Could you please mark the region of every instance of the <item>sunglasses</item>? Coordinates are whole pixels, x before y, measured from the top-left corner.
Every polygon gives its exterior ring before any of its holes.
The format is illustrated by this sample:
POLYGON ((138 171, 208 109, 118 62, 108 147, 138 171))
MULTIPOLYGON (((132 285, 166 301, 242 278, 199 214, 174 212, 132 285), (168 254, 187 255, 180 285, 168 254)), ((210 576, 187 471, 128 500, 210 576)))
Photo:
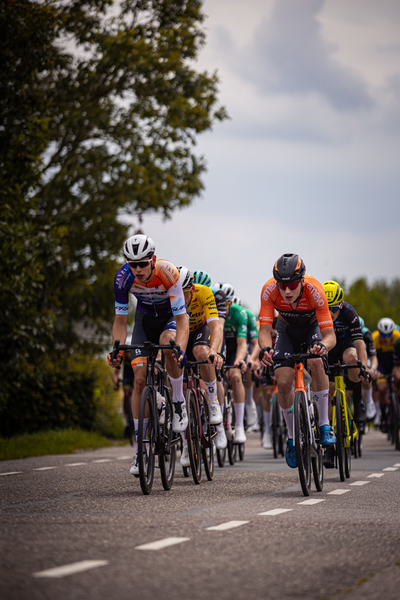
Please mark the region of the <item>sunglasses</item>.
POLYGON ((288 288, 291 290, 295 290, 298 286, 299 285, 299 281, 294 281, 296 282, 290 282, 286 283, 282 282, 278 282, 278 285, 281 290, 284 290, 288 288))
POLYGON ((329 308, 330 312, 335 313, 339 311, 340 309, 340 305, 335 305, 337 306, 329 306, 329 308))
POLYGON ((392 333, 380 333, 380 336, 383 338, 388 338, 392 337, 392 333))
POLYGON ((128 262, 128 264, 130 268, 134 269, 138 267, 143 268, 144 268, 149 265, 150 261, 128 262))

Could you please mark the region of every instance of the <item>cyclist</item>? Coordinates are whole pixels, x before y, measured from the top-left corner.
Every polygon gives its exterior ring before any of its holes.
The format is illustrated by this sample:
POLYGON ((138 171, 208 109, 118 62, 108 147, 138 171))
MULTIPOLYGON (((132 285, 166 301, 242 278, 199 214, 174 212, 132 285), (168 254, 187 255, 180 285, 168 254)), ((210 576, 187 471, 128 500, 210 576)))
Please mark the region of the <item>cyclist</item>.
MULTIPOLYGON (((133 446, 133 422, 130 404, 132 393, 134 377, 133 370, 131 364, 131 355, 130 351, 124 351, 123 368, 122 384, 123 392, 123 409, 125 420, 124 438, 128 439, 131 446, 133 446)), ((113 373, 114 389, 119 390, 119 372, 115 369, 113 373)))
MULTIPOLYGON (((282 408, 288 431, 288 438, 286 450, 286 463, 292 468, 297 468, 297 459, 293 439, 293 416, 291 408, 293 403, 294 363, 285 358, 285 354, 300 352, 304 343, 308 352, 322 357, 335 346, 336 339, 326 297, 321 283, 306 273, 304 262, 297 254, 284 254, 276 262, 273 268, 273 277, 264 284, 261 294, 260 327, 259 335, 260 359, 263 365, 274 365, 274 371, 277 382, 279 403, 282 408), (275 307, 278 313, 275 345, 273 349, 271 332, 275 307), (273 357, 280 359, 274 363, 273 357)), ((328 406, 329 381, 324 369, 323 360, 314 359, 309 361, 309 366, 312 373, 312 390, 318 406, 322 446, 327 447, 336 443, 336 437, 329 423, 328 406)))
POLYGON ((254 385, 253 378, 253 374, 255 375, 259 369, 259 356, 258 335, 257 320, 253 312, 243 305, 241 300, 237 295, 233 299, 233 304, 239 305, 247 313, 247 355, 246 359, 247 367, 245 373, 245 379, 244 383, 245 391, 245 404, 247 431, 254 430, 254 426, 258 424, 258 418, 257 407, 253 397, 253 389, 254 385))
POLYGON ((392 373, 394 364, 393 357, 393 350, 395 342, 400 338, 400 332, 396 330, 394 321, 390 318, 381 318, 377 325, 377 330, 373 332, 372 337, 377 352, 379 376, 376 383, 378 396, 381 412, 381 423, 380 428, 383 433, 387 433, 388 429, 387 418, 387 407, 388 401, 387 396, 388 388, 386 376, 392 373))
POLYGON ((227 375, 232 385, 235 414, 235 432, 234 443, 241 444, 247 440, 244 429, 245 389, 243 384, 242 373, 246 371, 247 366, 245 361, 247 353, 247 313, 238 305, 233 304, 233 299, 235 294, 232 285, 228 283, 223 283, 220 288, 226 293, 227 307, 227 316, 224 327, 227 354, 226 361, 229 365, 233 365, 236 367, 229 370, 227 375))
MULTIPOLYGON (((222 357, 218 353, 218 349, 221 345, 222 333, 219 321, 217 308, 214 296, 209 287, 194 282, 194 277, 188 268, 181 266, 179 270, 186 304, 189 312, 189 338, 186 351, 189 359, 199 361, 208 360, 208 364, 200 364, 200 374, 207 391, 211 425, 218 425, 222 423, 222 415, 217 395, 217 386, 215 368, 221 368, 223 363, 222 357), (214 355, 213 362, 211 362, 210 355, 214 355)), ((183 449, 180 462, 182 466, 189 466, 190 462, 187 441, 183 438, 183 449)))
MULTIPOLYGON (((224 327, 226 316, 226 295, 219 285, 211 286, 211 276, 205 271, 199 270, 193 272, 194 282, 210 287, 211 291, 213 292, 218 312, 218 316, 221 329, 222 338, 217 350, 224 360, 226 356, 226 350, 224 334, 224 327)), ((216 426, 217 431, 217 435, 215 439, 215 445, 217 449, 223 449, 227 447, 227 439, 223 423, 216 426)), ((217 381, 217 393, 221 411, 224 403, 224 389, 222 381, 217 381)))
MULTIPOLYGON (((372 334, 366 326, 363 318, 359 316, 359 319, 364 342, 365 343, 368 360, 368 366, 371 377, 373 381, 379 376, 377 371, 378 365, 377 353, 373 343, 372 334)), ((377 410, 373 400, 372 391, 373 383, 363 381, 363 389, 365 397, 366 416, 368 420, 372 420, 376 416, 377 410)))
MULTIPOLYGON (((157 259, 155 253, 155 244, 151 238, 141 233, 127 239, 123 247, 123 253, 127 262, 116 273, 114 285, 115 293, 115 309, 116 313, 113 329, 113 342, 118 338, 123 345, 126 341, 128 315, 129 293, 133 294, 137 301, 131 345, 138 345, 147 340, 164 345, 173 337, 182 350, 178 361, 182 366, 187 361, 185 351, 189 334, 189 325, 179 272, 171 262, 163 259, 157 259)), ((172 387, 173 403, 173 430, 179 432, 184 431, 188 423, 183 387, 183 375, 173 351, 164 351, 166 367, 172 387)), ((135 434, 138 430, 140 397, 146 381, 146 368, 147 354, 144 350, 136 349, 132 365, 134 373, 134 385, 131 403, 135 434)), ((136 452, 130 471, 132 475, 138 475, 139 471, 136 446, 136 452)), ((119 367, 122 360, 122 352, 113 361, 111 366, 119 367)), ((144 426, 147 432, 148 419, 144 419, 144 426)), ((107 358, 110 365, 111 358, 110 353, 107 358)))

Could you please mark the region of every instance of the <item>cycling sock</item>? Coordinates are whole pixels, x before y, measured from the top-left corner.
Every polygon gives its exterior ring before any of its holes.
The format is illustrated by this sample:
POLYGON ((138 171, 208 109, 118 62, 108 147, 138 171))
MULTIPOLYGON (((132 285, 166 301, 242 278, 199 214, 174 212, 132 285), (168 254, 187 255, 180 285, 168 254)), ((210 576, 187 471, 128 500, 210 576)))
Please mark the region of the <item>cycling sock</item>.
POLYGON ((293 414, 291 406, 290 408, 286 409, 282 409, 282 410, 287 427, 288 433, 288 438, 293 440, 293 414))
POLYGON ((183 402, 185 401, 183 393, 183 374, 178 378, 176 379, 172 378, 169 374, 169 379, 171 383, 172 388, 173 402, 183 402))
POLYGON ((209 402, 213 403, 217 403, 219 404, 217 396, 217 383, 215 378, 212 382, 207 382, 203 380, 204 383, 206 387, 208 396, 209 402))
POLYGON ((270 414, 270 412, 264 411, 263 410, 263 415, 264 431, 268 433, 271 433, 270 414))
POLYGON ((357 382, 354 382, 350 380, 348 380, 347 384, 347 388, 353 392, 353 402, 356 404, 361 402, 362 398, 362 385, 361 381, 357 382))
POLYGON ((372 403, 373 402, 372 397, 372 388, 369 388, 364 390, 365 394, 365 403, 368 404, 372 403))
POLYGON ((319 417, 319 426, 329 425, 328 408, 328 404, 329 392, 330 391, 326 390, 319 391, 313 392, 314 399, 315 399, 318 407, 319 417))
POLYGON ((242 426, 243 428, 244 420, 244 410, 245 404, 243 403, 234 403, 235 413, 235 422, 236 426, 242 426))

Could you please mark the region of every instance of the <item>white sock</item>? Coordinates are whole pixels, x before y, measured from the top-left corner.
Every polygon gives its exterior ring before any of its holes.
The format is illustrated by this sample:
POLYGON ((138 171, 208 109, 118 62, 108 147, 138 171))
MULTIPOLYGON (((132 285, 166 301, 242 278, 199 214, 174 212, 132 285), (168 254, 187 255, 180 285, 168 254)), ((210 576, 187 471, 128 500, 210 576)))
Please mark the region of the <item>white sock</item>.
POLYGON ((323 390, 321 391, 313 392, 313 396, 317 403, 319 415, 319 426, 329 425, 328 409, 329 391, 327 390, 323 390))
POLYGON ((217 383, 215 378, 212 382, 207 382, 203 380, 207 390, 208 399, 210 403, 218 403, 217 392, 217 383))
POLYGON ((271 433, 270 414, 272 413, 265 411, 263 411, 263 417, 264 427, 264 431, 268 433, 271 433))
POLYGON ((243 403, 234 403, 235 413, 235 422, 236 426, 242 426, 243 428, 244 420, 244 410, 245 404, 243 403))
POLYGON ((282 409, 283 415, 287 426, 288 434, 288 438, 293 440, 293 415, 292 410, 293 409, 290 408, 286 409, 282 409))
POLYGON ((171 383, 172 390, 173 402, 183 402, 185 401, 183 393, 183 374, 178 378, 176 379, 172 378, 169 374, 169 379, 171 383))
POLYGON ((369 388, 364 390, 365 394, 365 403, 368 404, 373 403, 372 396, 372 388, 369 388))

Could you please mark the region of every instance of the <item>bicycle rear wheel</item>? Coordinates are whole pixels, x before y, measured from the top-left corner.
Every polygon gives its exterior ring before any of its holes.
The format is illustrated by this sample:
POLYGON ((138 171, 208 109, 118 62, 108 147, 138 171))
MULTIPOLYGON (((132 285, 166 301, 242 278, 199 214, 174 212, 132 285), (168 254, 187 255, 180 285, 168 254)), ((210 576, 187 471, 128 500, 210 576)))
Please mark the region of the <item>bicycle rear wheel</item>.
POLYGON ((187 390, 186 395, 186 399, 188 419, 188 426, 186 430, 186 436, 188 447, 192 476, 195 484, 200 484, 202 475, 201 456, 201 444, 199 422, 199 416, 197 410, 196 399, 193 390, 187 390))
MULTIPOLYGON (((232 392, 230 389, 228 392, 229 403, 228 424, 228 429, 234 434, 235 417, 235 413, 232 392)), ((237 451, 236 445, 233 442, 233 437, 235 436, 230 436, 230 440, 228 437, 227 451, 228 449, 228 458, 230 465, 234 465, 236 461, 237 451)))
POLYGON ((399 405, 399 401, 397 396, 395 392, 392 392, 390 396, 391 412, 391 424, 392 438, 392 442, 397 450, 400 450, 400 443, 399 428, 400 424, 399 405))
POLYGON ((173 415, 172 398, 171 392, 169 388, 165 388, 164 391, 165 404, 164 413, 164 423, 160 425, 160 435, 163 446, 163 450, 168 451, 169 447, 169 455, 165 451, 159 455, 159 464, 162 483, 165 490, 167 491, 171 489, 173 482, 175 470, 176 456, 176 444, 178 441, 178 434, 174 433, 172 429, 172 419, 173 415))
POLYGON ((337 389, 335 396, 336 422, 336 448, 340 480, 345 482, 345 455, 344 440, 343 417, 343 411, 341 401, 341 391, 337 389))
POLYGON ((156 439, 155 420, 153 398, 154 389, 148 386, 143 389, 140 400, 139 411, 138 436, 137 435, 138 453, 138 457, 139 475, 140 483, 143 494, 148 495, 151 491, 153 483, 155 463, 156 439), (148 417, 147 433, 144 429, 144 420, 148 417))
POLYGON ((271 412, 272 421, 271 424, 272 434, 273 452, 274 458, 278 458, 280 451, 280 441, 279 437, 280 433, 280 409, 276 392, 272 395, 271 412))
POLYGON ((307 496, 310 494, 311 480, 310 438, 309 437, 306 407, 305 403, 306 401, 304 393, 301 391, 297 391, 294 398, 294 429, 295 445, 298 467, 299 476, 302 490, 304 495, 307 496))
POLYGON ((313 398, 312 403, 314 415, 314 430, 315 444, 318 455, 317 457, 313 456, 311 459, 314 481, 317 491, 321 492, 323 488, 324 473, 323 462, 323 451, 321 445, 321 437, 319 425, 319 416, 317 404, 313 398))
POLYGON ((210 417, 209 416, 209 406, 205 391, 201 389, 201 403, 200 410, 202 417, 202 428, 203 432, 202 447, 201 451, 205 470, 208 481, 213 481, 214 471, 214 448, 215 426, 209 424, 210 417))

